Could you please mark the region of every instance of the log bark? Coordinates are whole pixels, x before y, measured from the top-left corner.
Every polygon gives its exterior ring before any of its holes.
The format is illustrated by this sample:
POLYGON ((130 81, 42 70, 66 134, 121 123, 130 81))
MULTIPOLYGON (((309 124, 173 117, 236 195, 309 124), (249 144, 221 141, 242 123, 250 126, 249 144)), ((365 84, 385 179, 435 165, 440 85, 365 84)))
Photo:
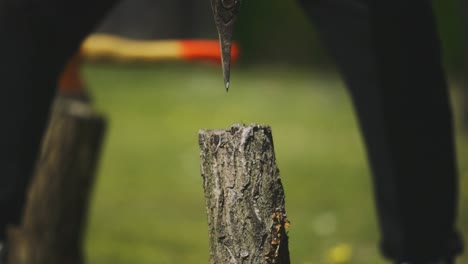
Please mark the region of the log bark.
POLYGON ((36 171, 29 190, 21 226, 10 228, 9 233, 9 245, 8 264, 83 264, 82 244, 90 194, 94 180, 95 169, 99 158, 100 150, 105 129, 105 121, 103 117, 95 113, 88 104, 74 100, 58 97, 53 105, 49 126, 42 144, 41 154, 36 166, 36 171))
POLYGON ((254 264, 265 263, 274 263, 289 264, 288 236, 286 230, 289 225, 286 215, 285 206, 285 196, 275 158, 271 128, 267 126, 253 125, 234 125, 228 130, 199 130, 199 143, 201 151, 201 173, 203 181, 208 219, 210 243, 210 263, 222 264, 227 263, 250 263, 254 264))

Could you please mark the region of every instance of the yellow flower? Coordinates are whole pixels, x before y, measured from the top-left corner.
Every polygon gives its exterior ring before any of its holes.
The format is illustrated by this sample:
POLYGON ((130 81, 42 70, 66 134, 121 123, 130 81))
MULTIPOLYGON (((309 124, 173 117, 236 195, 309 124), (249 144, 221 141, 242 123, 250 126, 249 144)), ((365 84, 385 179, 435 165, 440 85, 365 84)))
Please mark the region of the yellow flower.
POLYGON ((341 244, 336 245, 329 250, 328 251, 326 255, 327 261, 327 263, 334 264, 339 264, 348 262, 351 258, 352 254, 352 248, 349 244, 343 243, 339 243, 341 244))

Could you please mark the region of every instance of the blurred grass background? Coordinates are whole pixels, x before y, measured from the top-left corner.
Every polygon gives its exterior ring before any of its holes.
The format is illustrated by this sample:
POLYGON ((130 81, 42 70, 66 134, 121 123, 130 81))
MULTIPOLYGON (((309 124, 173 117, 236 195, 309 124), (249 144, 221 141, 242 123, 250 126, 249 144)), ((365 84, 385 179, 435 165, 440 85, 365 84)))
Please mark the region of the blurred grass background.
MULTIPOLYGON (((87 260, 89 264, 209 263, 208 235, 201 178, 199 168, 198 130, 202 128, 226 128, 238 122, 268 124, 272 126, 277 159, 286 193, 288 218, 293 222, 290 231, 290 248, 293 264, 338 263, 373 264, 385 263, 377 252, 378 235, 370 179, 362 144, 348 96, 340 80, 334 72, 308 68, 272 67, 253 67, 233 70, 231 91, 227 94, 224 89, 220 69, 211 65, 189 64, 123 64, 119 65, 88 63, 83 70, 98 110, 106 114, 110 123, 93 197, 86 239, 87 260)), ((468 135, 458 130, 458 144, 462 185, 460 226, 468 238, 468 187, 466 179, 468 172, 468 135)), ((458 83, 454 82, 453 94, 456 100, 458 83)), ((468 256, 459 261, 468 264, 468 256)))

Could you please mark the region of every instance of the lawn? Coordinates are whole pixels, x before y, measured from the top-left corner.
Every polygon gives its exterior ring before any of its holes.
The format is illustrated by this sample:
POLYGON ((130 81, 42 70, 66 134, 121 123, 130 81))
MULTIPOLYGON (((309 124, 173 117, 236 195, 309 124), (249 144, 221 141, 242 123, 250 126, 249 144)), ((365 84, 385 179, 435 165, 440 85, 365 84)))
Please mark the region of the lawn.
MULTIPOLYGON (((109 64, 86 64, 84 74, 98 110, 108 116, 109 128, 93 196, 86 241, 86 251, 89 264, 208 263, 208 235, 201 178, 199 172, 198 130, 202 128, 226 128, 235 123, 259 123, 272 125, 277 159, 286 193, 288 218, 293 222, 290 231, 290 250, 293 264, 338 263, 373 264, 387 263, 380 258, 376 245, 378 235, 369 175, 362 145, 348 96, 336 74, 309 69, 258 67, 247 69, 233 69, 231 91, 227 94, 223 87, 221 70, 214 65, 144 64, 113 65, 109 64)), ((468 173, 468 137, 459 136, 460 164, 463 186, 461 213, 464 233, 468 236, 468 186, 465 177, 468 173)), ((460 263, 468 263, 466 258, 460 263)))

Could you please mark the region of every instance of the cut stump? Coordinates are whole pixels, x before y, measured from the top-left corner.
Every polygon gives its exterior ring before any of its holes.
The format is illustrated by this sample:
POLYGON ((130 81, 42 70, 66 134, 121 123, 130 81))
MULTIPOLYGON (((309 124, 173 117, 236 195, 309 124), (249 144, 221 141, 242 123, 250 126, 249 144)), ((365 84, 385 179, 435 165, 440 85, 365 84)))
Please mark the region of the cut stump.
POLYGON ((8 233, 9 237, 9 245, 8 264, 83 264, 82 243, 84 230, 87 217, 89 196, 93 185, 96 165, 98 161, 106 124, 104 118, 94 112, 88 104, 74 100, 58 97, 54 103, 48 128, 42 144, 41 154, 36 166, 36 172, 30 186, 21 226, 10 228, 8 233))
POLYGON ((275 263, 286 264, 290 263, 286 229, 289 225, 286 215, 285 206, 285 195, 276 163, 271 128, 267 126, 255 125, 234 125, 229 130, 199 130, 199 143, 201 151, 201 173, 203 181, 208 219, 210 243, 210 263, 215 264, 240 263, 275 263))

